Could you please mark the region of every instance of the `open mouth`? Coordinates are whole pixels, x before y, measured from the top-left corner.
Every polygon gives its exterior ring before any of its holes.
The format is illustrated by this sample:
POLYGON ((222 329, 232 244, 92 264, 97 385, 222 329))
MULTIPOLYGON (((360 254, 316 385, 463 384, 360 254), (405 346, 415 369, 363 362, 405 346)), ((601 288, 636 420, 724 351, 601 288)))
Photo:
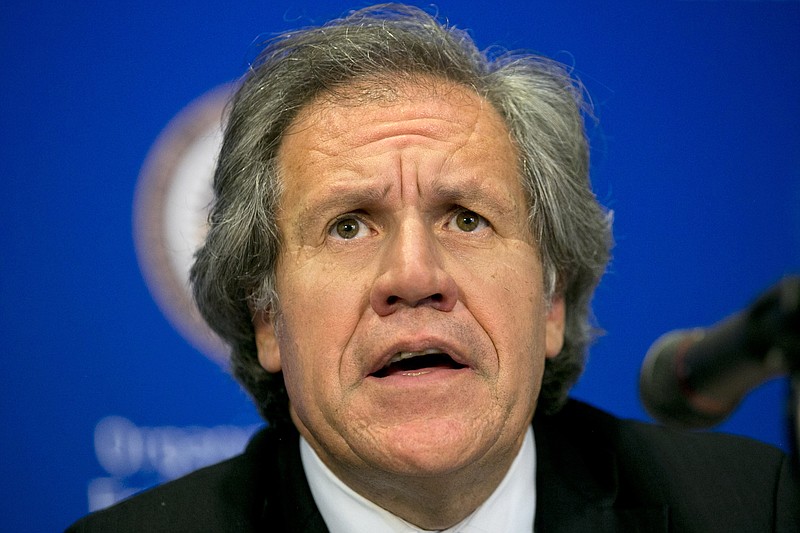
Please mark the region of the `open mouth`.
POLYGON ((466 368, 466 366, 457 362, 449 355, 443 352, 432 350, 428 350, 423 352, 401 352, 397 354, 383 367, 370 375, 374 377, 383 378, 398 375, 414 376, 424 374, 436 370, 455 370, 466 368))

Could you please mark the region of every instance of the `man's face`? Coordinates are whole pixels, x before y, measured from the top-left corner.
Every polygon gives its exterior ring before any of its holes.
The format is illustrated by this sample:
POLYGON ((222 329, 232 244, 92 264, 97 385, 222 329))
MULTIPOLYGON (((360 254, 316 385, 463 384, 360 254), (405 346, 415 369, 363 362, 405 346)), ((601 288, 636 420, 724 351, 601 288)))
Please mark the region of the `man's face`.
POLYGON ((269 371, 283 370, 294 422, 324 461, 343 479, 379 473, 416 476, 445 475, 480 465, 505 470, 518 450, 536 405, 545 357, 559 353, 563 338, 563 301, 545 301, 540 257, 528 227, 526 198, 519 181, 517 154, 501 119, 491 106, 467 89, 441 82, 435 88, 404 85, 398 98, 335 102, 319 100, 304 108, 285 136, 279 156, 284 186, 279 223, 284 246, 276 274, 280 313, 271 323, 264 313, 255 317, 259 361, 269 371))

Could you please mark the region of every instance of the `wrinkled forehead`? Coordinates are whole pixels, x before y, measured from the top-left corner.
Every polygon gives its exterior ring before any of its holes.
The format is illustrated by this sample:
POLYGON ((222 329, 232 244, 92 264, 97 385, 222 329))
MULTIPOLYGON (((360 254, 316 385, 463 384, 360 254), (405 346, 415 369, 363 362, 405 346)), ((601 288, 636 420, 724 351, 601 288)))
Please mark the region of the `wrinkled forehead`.
MULTIPOLYGON (((371 111, 370 115, 363 114, 364 120, 376 119, 389 121, 421 117, 440 119, 440 130, 428 131, 432 136, 444 138, 457 132, 470 132, 497 138, 511 138, 505 122, 493 105, 471 88, 451 81, 430 76, 413 76, 399 73, 396 79, 383 75, 358 79, 342 86, 328 90, 316 96, 301 108, 284 133, 283 142, 289 137, 309 128, 316 128, 315 134, 323 141, 327 138, 336 138, 345 133, 355 133, 344 128, 352 128, 352 124, 343 124, 337 119, 342 113, 331 113, 332 110, 343 111, 348 115, 361 113, 367 106, 371 111), (450 113, 451 109, 459 109, 457 114, 450 113), (476 131, 478 123, 482 129, 476 131)), ((509 146, 510 155, 517 156, 512 142, 509 146)))

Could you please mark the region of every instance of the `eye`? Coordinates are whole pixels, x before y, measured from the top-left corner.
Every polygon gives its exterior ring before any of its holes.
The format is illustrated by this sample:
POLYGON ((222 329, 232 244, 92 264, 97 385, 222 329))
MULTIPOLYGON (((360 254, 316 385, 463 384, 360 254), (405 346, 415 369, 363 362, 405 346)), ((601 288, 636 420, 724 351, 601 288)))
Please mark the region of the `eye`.
POLYGON ((488 221, 473 211, 465 209, 459 209, 454 215, 448 225, 451 229, 457 229, 464 232, 474 232, 478 230, 483 229, 489 226, 488 221))
POLYGON ((357 218, 352 216, 345 216, 335 221, 332 225, 328 233, 336 239, 351 240, 359 237, 363 237, 367 234, 368 230, 367 226, 357 218))

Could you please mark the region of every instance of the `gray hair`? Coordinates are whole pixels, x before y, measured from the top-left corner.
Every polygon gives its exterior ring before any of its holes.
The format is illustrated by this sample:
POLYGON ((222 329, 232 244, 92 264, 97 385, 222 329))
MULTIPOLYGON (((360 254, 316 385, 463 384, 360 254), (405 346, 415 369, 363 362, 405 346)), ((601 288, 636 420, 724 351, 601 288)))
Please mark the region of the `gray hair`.
POLYGON ((282 244, 276 218, 282 191, 277 154, 284 133, 302 108, 315 99, 370 80, 413 80, 439 79, 470 88, 495 107, 503 118, 519 151, 521 179, 528 198, 530 224, 542 257, 546 290, 564 295, 566 310, 565 344, 558 357, 547 359, 538 408, 550 413, 558 410, 583 369, 588 346, 594 335, 589 301, 609 259, 611 244, 610 217, 593 195, 588 178, 589 156, 582 116, 584 104, 582 87, 563 67, 543 57, 509 53, 493 55, 479 51, 468 33, 438 21, 423 11, 402 5, 381 5, 360 10, 321 26, 285 33, 269 41, 242 81, 232 103, 214 181, 215 199, 209 219, 210 227, 204 247, 198 252, 191 274, 196 301, 207 322, 232 348, 231 364, 233 373, 253 397, 263 417, 272 424, 288 423, 288 399, 281 374, 269 374, 258 362, 252 318, 254 308, 276 313, 275 269, 282 244))

